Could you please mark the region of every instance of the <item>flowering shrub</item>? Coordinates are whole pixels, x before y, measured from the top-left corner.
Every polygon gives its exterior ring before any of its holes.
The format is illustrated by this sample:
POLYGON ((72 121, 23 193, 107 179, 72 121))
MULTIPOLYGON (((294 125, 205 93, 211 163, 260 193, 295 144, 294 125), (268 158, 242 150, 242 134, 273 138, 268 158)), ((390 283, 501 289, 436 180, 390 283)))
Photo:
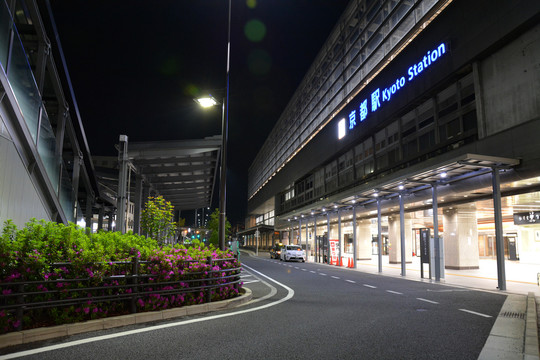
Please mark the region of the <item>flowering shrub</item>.
POLYGON ((5 222, 0 238, 0 334, 23 328, 69 323, 129 313, 135 307, 137 311, 151 311, 206 302, 209 297, 213 301, 237 296, 241 284, 228 284, 232 279, 226 277, 238 277, 240 264, 231 252, 204 247, 196 241, 193 247, 174 246, 159 247, 155 240, 138 235, 107 232, 91 234, 73 224, 66 225, 43 221, 32 220, 20 231, 11 221, 5 222), (17 316, 14 304, 18 304, 18 292, 26 292, 25 303, 27 307, 21 320, 17 316), (222 284, 224 285, 210 290, 204 286, 222 284), (45 307, 49 301, 62 301, 50 307, 45 307), (134 270, 138 273, 136 278, 131 277, 134 270))

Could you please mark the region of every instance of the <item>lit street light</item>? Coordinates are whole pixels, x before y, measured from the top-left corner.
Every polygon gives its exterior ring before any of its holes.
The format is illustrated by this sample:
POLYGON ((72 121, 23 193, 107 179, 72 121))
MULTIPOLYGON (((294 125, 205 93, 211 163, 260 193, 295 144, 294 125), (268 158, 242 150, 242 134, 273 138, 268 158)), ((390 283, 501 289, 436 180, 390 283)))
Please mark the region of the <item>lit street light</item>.
MULTIPOLYGON (((219 230, 218 234, 219 242, 219 247, 221 250, 225 250, 226 213, 226 179, 227 157, 228 120, 229 88, 230 53, 231 4, 231 0, 229 0, 228 7, 228 25, 226 79, 226 95, 223 100, 222 105, 222 136, 221 159, 220 184, 220 197, 219 210, 220 214, 219 219, 219 230)), ((207 96, 195 100, 203 107, 209 107, 217 105, 219 104, 212 96, 207 96)))

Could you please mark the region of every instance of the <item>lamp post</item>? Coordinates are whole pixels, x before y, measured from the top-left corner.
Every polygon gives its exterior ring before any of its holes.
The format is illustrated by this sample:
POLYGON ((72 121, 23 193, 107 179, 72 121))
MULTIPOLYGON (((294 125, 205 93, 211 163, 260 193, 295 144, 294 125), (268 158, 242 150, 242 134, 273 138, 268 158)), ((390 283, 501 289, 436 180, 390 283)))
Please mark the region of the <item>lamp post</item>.
MULTIPOLYGON (((227 150, 228 128, 228 115, 229 93, 230 52, 231 24, 231 0, 229 0, 228 5, 227 57, 226 68, 226 95, 222 102, 222 136, 221 159, 220 184, 220 195, 219 210, 220 214, 219 221, 219 247, 221 250, 225 250, 226 215, 226 184, 227 162, 227 150)), ((213 97, 209 96, 195 100, 203 107, 208 107, 217 105, 218 103, 213 97)))

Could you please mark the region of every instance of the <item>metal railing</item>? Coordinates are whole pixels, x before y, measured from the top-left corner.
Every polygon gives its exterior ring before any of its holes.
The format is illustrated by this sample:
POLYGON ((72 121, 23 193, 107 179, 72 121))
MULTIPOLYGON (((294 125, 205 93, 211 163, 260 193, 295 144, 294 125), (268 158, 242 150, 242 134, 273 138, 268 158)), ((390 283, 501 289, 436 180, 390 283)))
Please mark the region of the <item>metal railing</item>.
MULTIPOLYGON (((241 266, 226 269, 212 270, 218 262, 236 262, 238 258, 214 259, 210 256, 203 260, 185 260, 186 264, 204 264, 204 271, 188 272, 175 275, 173 281, 156 281, 156 275, 144 273, 141 269, 152 265, 152 261, 140 261, 136 258, 131 261, 124 261, 88 264, 97 266, 105 264, 111 266, 106 273, 111 275, 96 278, 91 277, 77 278, 60 278, 52 280, 16 282, 8 282, 0 283, 0 291, 3 295, 0 299, 0 312, 11 313, 15 316, 18 325, 14 330, 23 330, 23 317, 35 310, 53 308, 65 308, 79 305, 90 304, 117 303, 122 311, 111 314, 118 315, 138 312, 137 303, 140 299, 148 299, 156 295, 167 297, 199 293, 199 298, 193 298, 180 306, 198 303, 211 302, 214 294, 221 288, 233 288, 237 293, 241 285, 240 274, 241 266), (102 283, 99 285, 93 284, 97 281, 102 283)), ((55 263, 50 266, 55 269, 70 267, 72 263, 55 263)))

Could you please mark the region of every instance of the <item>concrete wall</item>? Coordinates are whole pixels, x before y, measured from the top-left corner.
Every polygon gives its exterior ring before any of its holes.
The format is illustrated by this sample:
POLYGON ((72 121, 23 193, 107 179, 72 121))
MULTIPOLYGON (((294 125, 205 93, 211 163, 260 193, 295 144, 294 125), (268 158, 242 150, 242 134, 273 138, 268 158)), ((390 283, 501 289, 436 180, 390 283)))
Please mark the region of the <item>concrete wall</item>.
POLYGON ((445 262, 445 268, 450 269, 475 269, 479 268, 479 260, 478 229, 476 208, 472 206, 465 207, 444 209, 443 212, 444 244, 445 262))
POLYGON ((28 172, 21 160, 9 135, 1 117, 0 118, 0 228, 3 228, 4 221, 11 219, 18 227, 22 227, 31 218, 51 220, 50 216, 40 198, 31 180, 28 172))
MULTIPOLYGON (((394 264, 401 263, 401 242, 400 219, 399 214, 388 218, 389 254, 389 263, 394 264)), ((412 263, 412 257, 412 220, 409 214, 405 214, 404 225, 405 247, 405 259, 406 263, 412 263)))
POLYGON ((479 67, 482 98, 484 111, 486 136, 499 132, 538 117, 540 109, 540 26, 539 24, 481 62, 479 67))
POLYGON ((520 226, 518 247, 520 261, 521 263, 534 264, 540 264, 540 225, 532 225, 528 226, 520 226))

